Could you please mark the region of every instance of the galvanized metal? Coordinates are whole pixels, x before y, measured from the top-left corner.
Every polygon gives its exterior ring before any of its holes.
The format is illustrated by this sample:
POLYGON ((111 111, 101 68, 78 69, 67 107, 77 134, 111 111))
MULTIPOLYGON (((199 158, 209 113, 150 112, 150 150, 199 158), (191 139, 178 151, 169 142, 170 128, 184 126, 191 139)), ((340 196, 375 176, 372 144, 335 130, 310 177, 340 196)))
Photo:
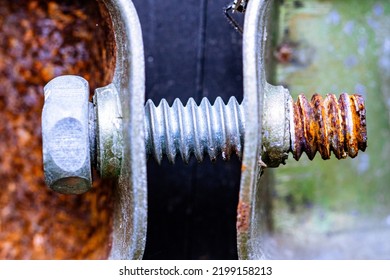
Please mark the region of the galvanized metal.
POLYGON ((198 161, 202 161, 206 152, 212 161, 216 160, 218 155, 221 154, 223 159, 228 159, 232 153, 236 153, 240 159, 244 140, 244 113, 242 108, 234 97, 232 96, 226 106, 219 96, 212 106, 208 99, 204 98, 198 107, 193 99, 189 99, 185 107, 178 98, 176 99, 171 108, 164 98, 157 107, 156 107, 150 99, 146 104, 145 111, 145 139, 147 154, 152 155, 159 164, 164 154, 167 156, 170 162, 174 163, 177 154, 180 154, 184 162, 188 163, 192 152, 198 161))
POLYGON ((92 183, 90 149, 88 120, 89 120, 88 106, 89 88, 87 81, 81 77, 73 76, 62 76, 54 79, 46 85, 44 89, 45 101, 42 116, 42 124, 43 158, 46 184, 55 191, 66 194, 78 194, 83 193, 91 189, 92 183))
POLYGON ((114 85, 111 84, 105 87, 96 89, 93 99, 96 117, 95 128, 96 133, 94 136, 97 144, 96 155, 97 158, 96 163, 97 168, 102 178, 116 178, 120 175, 123 147, 122 111, 118 93, 114 85))
MULTIPOLYGON (((55 93, 45 105, 45 111, 55 110, 58 106, 62 108, 57 115, 60 119, 51 118, 55 122, 54 129, 48 131, 44 125, 45 142, 49 138, 49 144, 44 143, 45 151, 49 149, 49 153, 45 155, 45 168, 49 185, 55 190, 64 193, 78 194, 90 190, 83 185, 85 181, 85 167, 78 169, 80 161, 89 165, 92 159, 103 178, 116 178, 120 175, 123 147, 122 111, 118 92, 113 84, 95 90, 94 105, 90 104, 88 113, 83 113, 77 123, 85 130, 77 131, 78 127, 71 125, 80 114, 80 109, 87 110, 88 83, 84 79, 74 76, 62 76, 51 81, 45 88, 46 96, 55 93), (71 180, 64 174, 64 178, 58 177, 55 183, 50 181, 52 173, 58 171, 59 166, 65 168, 70 167, 74 169, 71 180), (76 134, 82 132, 88 135, 89 144, 86 137, 76 134), (75 89, 78 84, 83 86, 84 91, 75 89), (90 158, 84 158, 90 149, 90 158), (80 98, 84 98, 83 103, 79 104, 80 98), (55 167, 50 159, 55 159, 55 167)), ((263 117, 261 160, 267 167, 277 167, 287 159, 290 150, 297 161, 304 151, 312 160, 318 150, 323 159, 329 159, 332 151, 338 159, 356 156, 359 149, 364 151, 367 144, 364 102, 362 96, 342 94, 338 102, 334 95, 329 95, 324 99, 319 95, 313 95, 311 103, 301 94, 295 104, 286 88, 280 86, 276 87, 266 84, 264 90, 264 107, 262 111, 263 117)), ((188 163, 192 153, 199 161, 203 161, 205 153, 209 155, 211 161, 215 161, 220 153, 226 161, 234 151, 241 160, 245 130, 244 108, 232 96, 226 106, 219 96, 212 106, 206 97, 199 106, 191 98, 185 107, 177 98, 171 108, 164 98, 157 107, 148 99, 145 108, 145 142, 147 155, 152 155, 160 164, 164 154, 172 164, 179 152, 184 162, 188 163)), ((91 187, 91 179, 87 183, 91 187)))
POLYGON ((133 3, 129 0, 103 0, 110 14, 116 43, 117 54, 116 59, 116 68, 112 82, 119 94, 120 103, 122 108, 123 146, 120 176, 115 190, 114 205, 114 216, 110 259, 141 259, 145 248, 147 219, 147 193, 146 170, 146 157, 144 139, 144 117, 145 75, 143 42, 140 23, 133 3))
POLYGON ((262 160, 269 167, 277 167, 281 164, 284 164, 288 157, 290 150, 292 134, 294 124, 292 116, 293 108, 293 101, 287 89, 282 86, 273 86, 266 83, 265 86, 263 95, 264 105, 261 111, 263 113, 262 136, 262 148, 261 152, 262 160))
POLYGON ((261 223, 264 223, 263 212, 259 201, 261 198, 258 194, 261 186, 260 181, 262 167, 260 163, 262 149, 263 117, 262 113, 266 86, 265 66, 264 55, 267 36, 266 27, 267 19, 269 14, 268 9, 271 1, 263 0, 249 2, 245 17, 243 40, 243 64, 244 86, 244 98, 243 102, 245 109, 245 139, 240 188, 238 209, 237 210, 237 240, 238 254, 240 259, 261 259, 266 257, 262 249, 262 241, 265 231, 261 223))

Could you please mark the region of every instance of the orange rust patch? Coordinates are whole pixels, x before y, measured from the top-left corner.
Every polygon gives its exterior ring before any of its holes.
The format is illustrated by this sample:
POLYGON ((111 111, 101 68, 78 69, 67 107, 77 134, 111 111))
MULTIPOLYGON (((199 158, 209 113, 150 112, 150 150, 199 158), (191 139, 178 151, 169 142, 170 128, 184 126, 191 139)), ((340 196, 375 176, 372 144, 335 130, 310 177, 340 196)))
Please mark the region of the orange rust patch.
POLYGON ((95 181, 93 192, 80 196, 67 196, 54 193, 45 186, 43 177, 41 135, 41 111, 43 104, 43 87, 50 79, 63 74, 73 74, 82 76, 90 82, 91 90, 99 86, 103 86, 110 82, 113 73, 110 69, 115 63, 112 48, 112 38, 108 41, 110 25, 101 15, 96 1, 34 1, 24 0, 12 1, 0 0, 0 164, 0 237, 0 259, 99 259, 106 258, 109 250, 111 223, 111 182, 95 181))
POLYGON ((299 95, 297 101, 293 106, 294 110, 295 140, 295 145, 292 150, 295 159, 298 160, 304 151, 310 160, 314 158, 317 151, 320 153, 323 159, 329 159, 332 151, 338 159, 344 158, 348 156, 355 157, 358 153, 358 149, 365 151, 367 144, 366 113, 363 98, 359 95, 353 95, 341 94, 339 100, 332 94, 328 94, 324 100, 320 95, 315 94, 309 102, 304 95, 299 95))
POLYGON ((276 48, 276 50, 274 53, 274 55, 278 62, 283 64, 287 64, 291 62, 293 58, 294 52, 294 48, 298 47, 294 44, 289 42, 284 42, 276 48))
POLYGON ((249 228, 250 220, 249 222, 250 214, 250 205, 247 204, 247 203, 240 201, 239 202, 237 209, 237 220, 236 225, 238 233, 239 232, 246 232, 249 228))

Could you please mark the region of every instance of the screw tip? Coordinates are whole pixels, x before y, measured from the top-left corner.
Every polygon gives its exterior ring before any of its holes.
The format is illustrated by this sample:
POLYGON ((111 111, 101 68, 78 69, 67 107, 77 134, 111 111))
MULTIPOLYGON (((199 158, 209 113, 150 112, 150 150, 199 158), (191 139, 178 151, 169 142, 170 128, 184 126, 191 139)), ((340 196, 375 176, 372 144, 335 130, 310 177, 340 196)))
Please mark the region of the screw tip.
POLYGON ((361 95, 354 94, 350 95, 342 93, 337 101, 335 94, 329 94, 324 98, 316 93, 309 102, 304 95, 299 95, 297 101, 293 104, 294 116, 292 122, 294 129, 295 138, 292 145, 291 150, 295 159, 298 161, 304 151, 311 161, 318 151, 323 159, 329 159, 332 152, 337 159, 349 157, 353 158, 358 155, 358 150, 365 151, 367 144, 366 113, 364 100, 361 95))

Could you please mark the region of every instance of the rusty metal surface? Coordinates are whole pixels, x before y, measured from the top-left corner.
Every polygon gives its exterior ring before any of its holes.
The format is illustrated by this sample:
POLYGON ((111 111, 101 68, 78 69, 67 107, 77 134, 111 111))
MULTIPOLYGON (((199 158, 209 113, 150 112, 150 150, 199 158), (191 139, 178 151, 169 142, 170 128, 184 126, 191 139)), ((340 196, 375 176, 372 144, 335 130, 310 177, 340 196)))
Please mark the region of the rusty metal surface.
POLYGON ((91 88, 95 88, 102 83, 108 83, 112 76, 109 66, 114 64, 114 57, 110 52, 110 40, 105 41, 108 37, 109 27, 95 1, 31 1, 23 0, 11 1, 1 0, 0 5, 0 120, 0 176, 2 183, 0 187, 0 259, 99 259, 108 257, 111 223, 111 182, 96 180, 93 191, 81 196, 66 196, 57 194, 49 190, 44 184, 42 163, 40 117, 43 101, 42 86, 55 76, 63 74, 78 74, 86 78, 91 84, 91 88))
MULTIPOLYGON (((271 258, 275 256, 273 234, 275 228, 273 220, 281 219, 274 216, 274 202, 272 196, 272 180, 266 180, 262 175, 268 159, 260 157, 259 150, 266 148, 267 137, 263 137, 263 144, 260 135, 279 133, 278 139, 283 139, 284 126, 272 125, 279 120, 287 120, 290 124, 288 145, 297 161, 304 151, 311 161, 318 150, 323 159, 329 159, 331 152, 335 153, 337 158, 355 157, 359 149, 364 151, 367 146, 366 112, 362 96, 342 94, 338 101, 334 95, 329 95, 324 99, 318 94, 314 95, 310 103, 303 95, 299 96, 297 102, 293 104, 291 99, 284 102, 268 102, 276 95, 288 90, 267 84, 265 72, 267 63, 266 51, 267 41, 271 41, 270 47, 272 48, 272 29, 268 27, 276 24, 272 16, 272 3, 280 4, 276 1, 264 1, 254 2, 250 1, 245 18, 243 51, 244 65, 244 102, 246 114, 246 129, 241 181, 240 199, 238 204, 237 227, 239 257, 245 259, 254 259, 271 258), (254 111, 257 106, 257 112, 263 112, 263 126, 251 122, 258 122, 262 119, 254 111), (276 107, 277 103, 291 104, 291 110, 276 107), (261 132, 256 134, 258 128, 261 132)), ((281 63, 286 63, 291 59, 285 50, 281 53, 277 46, 273 56, 281 63)))
POLYGON ((353 158, 358 155, 358 150, 366 151, 367 143, 366 112, 363 97, 357 94, 353 95, 341 94, 338 101, 334 94, 329 94, 323 99, 321 95, 315 94, 309 102, 304 95, 299 95, 297 100, 294 104, 294 133, 295 137, 293 146, 291 147, 295 159, 298 161, 304 151, 310 160, 314 158, 317 151, 321 154, 322 159, 329 159, 332 151, 337 159, 345 158, 348 156, 353 158))

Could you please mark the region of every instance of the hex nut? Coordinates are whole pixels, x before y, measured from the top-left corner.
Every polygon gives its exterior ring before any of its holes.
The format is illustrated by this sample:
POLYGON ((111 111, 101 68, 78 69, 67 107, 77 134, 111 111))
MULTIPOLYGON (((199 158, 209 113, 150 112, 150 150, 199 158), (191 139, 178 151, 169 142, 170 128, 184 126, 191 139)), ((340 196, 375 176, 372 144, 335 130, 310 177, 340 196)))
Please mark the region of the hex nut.
POLYGON ((44 93, 45 101, 42 114, 42 130, 43 152, 43 160, 46 184, 52 189, 59 193, 68 194, 80 194, 86 192, 91 189, 92 185, 91 164, 89 134, 89 107, 88 103, 89 93, 89 86, 87 81, 81 77, 70 75, 58 77, 50 81, 44 88, 44 93))

